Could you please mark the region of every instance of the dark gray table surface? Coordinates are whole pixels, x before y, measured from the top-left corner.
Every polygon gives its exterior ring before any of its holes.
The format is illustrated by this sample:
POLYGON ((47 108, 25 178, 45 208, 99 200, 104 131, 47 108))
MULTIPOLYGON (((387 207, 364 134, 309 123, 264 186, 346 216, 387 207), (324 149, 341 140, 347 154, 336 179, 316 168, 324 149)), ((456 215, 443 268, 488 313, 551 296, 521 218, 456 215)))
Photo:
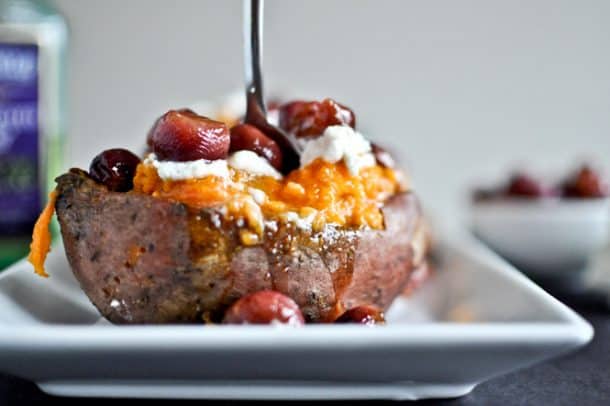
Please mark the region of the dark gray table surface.
MULTIPOLYGON (((595 329, 595 337, 588 346, 574 353, 529 368, 496 378, 481 384, 470 394, 458 399, 415 402, 406 402, 411 404, 472 405, 610 405, 610 312, 598 303, 589 301, 585 303, 581 297, 560 297, 558 297, 590 321, 595 329)), ((60 398, 47 395, 40 391, 35 384, 13 377, 0 374, 0 405, 54 404, 71 405, 82 405, 94 400, 85 400, 81 398, 60 398)), ((211 405, 265 405, 271 402, 194 401, 129 400, 129 405, 186 404, 211 405)), ((352 405, 377 404, 395 404, 395 402, 348 401, 350 402, 320 402, 316 404, 352 405)), ((302 404, 305 402, 293 402, 293 404, 302 404)))

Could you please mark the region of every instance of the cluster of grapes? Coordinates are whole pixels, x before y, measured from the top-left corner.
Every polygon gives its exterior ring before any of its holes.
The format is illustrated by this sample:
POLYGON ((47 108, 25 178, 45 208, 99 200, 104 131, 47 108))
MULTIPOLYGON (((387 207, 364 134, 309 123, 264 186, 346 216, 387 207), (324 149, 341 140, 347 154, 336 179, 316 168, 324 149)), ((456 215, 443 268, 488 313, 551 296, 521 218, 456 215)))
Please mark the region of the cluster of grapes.
MULTIPOLYGON (((157 159, 169 161, 190 161, 203 159, 210 161, 227 158, 229 153, 240 150, 249 150, 264 158, 277 170, 284 168, 284 153, 277 143, 257 128, 249 124, 239 124, 230 129, 223 123, 197 114, 191 110, 181 109, 167 112, 157 120, 147 136, 147 144, 150 151, 155 153, 157 159)), ((329 98, 319 102, 295 101, 279 106, 279 115, 280 127, 290 136, 298 138, 308 138, 319 136, 330 125, 344 125, 355 126, 355 115, 350 109, 329 98)), ((133 177, 140 159, 132 153, 123 149, 109 149, 96 156, 91 163, 89 172, 93 179, 107 186, 110 190, 122 192, 130 190, 133 186, 133 177)))

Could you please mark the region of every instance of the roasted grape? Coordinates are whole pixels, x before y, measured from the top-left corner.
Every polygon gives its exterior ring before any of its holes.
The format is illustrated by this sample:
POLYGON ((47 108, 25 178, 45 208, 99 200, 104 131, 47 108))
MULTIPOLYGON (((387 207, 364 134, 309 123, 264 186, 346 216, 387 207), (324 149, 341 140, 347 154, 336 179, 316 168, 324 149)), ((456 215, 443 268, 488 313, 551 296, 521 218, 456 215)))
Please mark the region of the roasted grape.
POLYGON ((296 101, 285 104, 280 107, 279 114, 279 126, 285 131, 297 137, 315 137, 321 135, 327 127, 334 125, 348 125, 355 129, 355 115, 350 109, 338 103, 331 99, 327 98, 320 102, 316 101, 309 102, 301 101, 296 101))
POLYGON ((111 191, 123 192, 130 191, 133 187, 133 179, 137 166, 141 161, 136 155, 125 149, 110 149, 104 151, 96 156, 92 161, 90 165, 89 173, 92 178, 99 183, 106 185, 111 191))
POLYGON ((563 196, 573 198, 598 198, 608 196, 610 192, 609 186, 595 170, 585 164, 579 171, 572 176, 563 186, 563 196))
POLYGON ((273 167, 279 171, 282 167, 283 155, 281 150, 277 143, 267 136, 257 128, 248 124, 238 124, 230 130, 231 136, 230 152, 241 150, 249 150, 268 160, 273 167))
POLYGON ((304 319, 301 311, 298 305, 290 298, 278 292, 268 290, 266 291, 260 291, 241 298, 230 307, 225 314, 223 323, 228 324, 268 324, 275 323, 293 325, 300 325, 304 324, 304 319))
POLYGON ((512 177, 506 190, 506 195, 517 197, 542 197, 548 194, 544 186, 541 182, 526 174, 519 173, 512 177))
POLYGON ((185 109, 181 110, 171 110, 158 119, 149 134, 149 145, 159 160, 180 161, 190 161, 202 159, 208 160, 225 159, 228 153, 230 142, 230 134, 227 126, 223 123, 198 115, 190 110, 185 109))

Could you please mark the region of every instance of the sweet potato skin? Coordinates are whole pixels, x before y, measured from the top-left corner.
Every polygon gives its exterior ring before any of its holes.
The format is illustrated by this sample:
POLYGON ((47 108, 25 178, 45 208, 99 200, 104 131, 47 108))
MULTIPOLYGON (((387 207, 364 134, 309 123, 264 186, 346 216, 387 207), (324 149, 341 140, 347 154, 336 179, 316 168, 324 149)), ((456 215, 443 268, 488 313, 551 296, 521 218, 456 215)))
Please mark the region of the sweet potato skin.
POLYGON ((91 180, 83 171, 73 170, 58 178, 56 210, 69 263, 83 290, 104 317, 115 323, 178 323, 220 319, 225 309, 242 296, 264 289, 276 290, 292 298, 300 306, 307 322, 331 322, 345 310, 358 305, 370 304, 386 309, 405 287, 414 268, 413 237, 422 220, 419 204, 412 193, 400 193, 389 199, 384 206, 385 230, 358 230, 329 227, 318 233, 296 227, 291 223, 278 223, 277 230, 266 229, 261 245, 245 246, 240 242, 238 224, 226 221, 216 209, 194 211, 183 205, 132 192, 124 193, 112 192, 91 180))

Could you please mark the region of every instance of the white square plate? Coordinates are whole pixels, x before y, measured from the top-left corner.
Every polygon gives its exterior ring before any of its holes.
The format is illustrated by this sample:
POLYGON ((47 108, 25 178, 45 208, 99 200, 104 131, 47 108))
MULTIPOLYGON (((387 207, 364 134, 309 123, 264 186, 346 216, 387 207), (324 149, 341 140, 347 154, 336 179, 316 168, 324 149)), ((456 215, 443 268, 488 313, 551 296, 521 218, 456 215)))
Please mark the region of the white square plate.
POLYGON ((258 399, 317 399, 379 398, 406 399, 461 396, 472 390, 476 384, 497 375, 538 362, 584 345, 591 339, 593 332, 589 324, 469 236, 463 235, 439 249, 441 260, 437 274, 409 299, 399 298, 388 312, 388 325, 372 328, 356 325, 311 325, 301 328, 284 328, 273 326, 114 326, 104 321, 79 288, 69 269, 61 247, 55 247, 47 262, 50 279, 35 277, 29 264, 22 261, 0 274, 0 370, 35 381, 46 392, 59 395, 98 396, 258 399))

